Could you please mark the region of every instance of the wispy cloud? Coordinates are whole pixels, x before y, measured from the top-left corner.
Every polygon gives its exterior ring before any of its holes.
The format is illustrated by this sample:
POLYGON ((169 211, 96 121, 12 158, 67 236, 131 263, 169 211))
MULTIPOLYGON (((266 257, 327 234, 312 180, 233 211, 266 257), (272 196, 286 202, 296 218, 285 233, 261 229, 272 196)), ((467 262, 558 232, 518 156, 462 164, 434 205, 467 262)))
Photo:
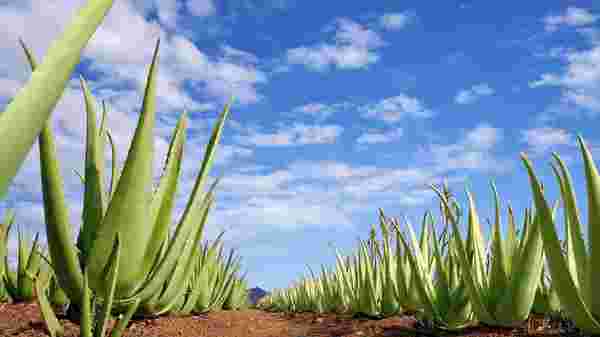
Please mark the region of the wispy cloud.
POLYGON ((542 127, 536 128, 521 131, 521 139, 528 147, 527 152, 531 152, 533 156, 537 156, 545 154, 559 146, 572 146, 576 145, 572 136, 565 129, 546 127, 542 127))
POLYGON ((561 89, 560 102, 556 103, 543 114, 548 115, 555 111, 555 114, 565 114, 564 111, 570 111, 571 116, 577 110, 588 113, 589 115, 594 116, 600 111, 600 40, 594 38, 594 35, 583 33, 589 40, 591 47, 582 49, 562 49, 561 52, 553 55, 564 64, 562 71, 555 73, 545 73, 541 74, 539 79, 528 82, 531 88, 546 87, 557 87, 561 89))
POLYGON ((307 114, 316 117, 317 121, 322 121, 332 116, 332 114, 341 110, 348 109, 354 105, 349 102, 345 102, 329 104, 314 102, 293 108, 292 112, 299 113, 307 114))
POLYGON ((511 167, 510 161, 504 160, 497 158, 494 152, 497 151, 497 146, 504 138, 502 130, 491 126, 490 124, 483 122, 474 128, 465 132, 462 138, 456 142, 448 144, 432 144, 420 150, 419 154, 422 160, 435 164, 435 172, 446 172, 459 169, 469 169, 484 172, 504 172, 511 167))
POLYGON ((389 131, 371 130, 362 134, 356 139, 356 143, 360 145, 361 144, 370 144, 387 143, 392 142, 401 138, 403 134, 403 129, 395 129, 389 131))
POLYGON ((568 7, 563 14, 557 15, 549 15, 544 17, 543 21, 545 25, 545 30, 551 32, 556 30, 562 26, 567 26, 578 27, 588 25, 593 23, 598 20, 599 16, 593 14, 585 8, 572 7, 568 7))
POLYGON ((186 2, 186 6, 189 12, 194 16, 198 16, 200 17, 214 15, 216 12, 216 8, 215 3, 211 0, 189 0, 186 2))
POLYGON ((287 59, 288 63, 305 65, 309 69, 319 71, 325 71, 332 67, 340 69, 354 69, 363 68, 378 61, 380 57, 377 50, 385 45, 384 41, 378 33, 348 18, 338 18, 335 22, 336 28, 334 40, 328 43, 322 43, 310 46, 303 46, 291 49, 287 51, 287 59))
POLYGON ((429 118, 433 116, 433 111, 425 107, 425 106, 419 99, 403 94, 397 96, 386 98, 374 104, 368 104, 358 108, 362 112, 361 117, 366 118, 373 118, 382 120, 389 123, 395 123, 406 117, 419 118, 429 118))
POLYGON ((336 141, 343 131, 343 127, 336 125, 308 125, 300 123, 295 123, 291 126, 281 128, 273 133, 264 133, 252 128, 248 128, 245 135, 239 135, 235 137, 241 144, 260 146, 292 146, 312 144, 330 144, 336 141))
POLYGON ((482 97, 487 96, 493 95, 496 91, 486 83, 481 83, 472 86, 471 88, 465 89, 460 90, 455 97, 455 102, 459 104, 470 104, 474 103, 482 97))

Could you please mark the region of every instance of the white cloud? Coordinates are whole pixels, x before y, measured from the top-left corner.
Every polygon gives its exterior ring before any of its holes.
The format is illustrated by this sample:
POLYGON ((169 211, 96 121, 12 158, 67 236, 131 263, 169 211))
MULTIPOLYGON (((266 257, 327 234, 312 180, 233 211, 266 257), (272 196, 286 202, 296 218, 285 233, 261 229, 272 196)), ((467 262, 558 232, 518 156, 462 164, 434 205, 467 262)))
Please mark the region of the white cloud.
POLYGON ((340 69, 356 69, 365 67, 370 64, 375 63, 379 60, 379 55, 376 50, 386 44, 378 33, 365 27, 362 25, 346 18, 340 18, 336 20, 337 29, 333 43, 323 43, 312 46, 303 46, 287 50, 287 61, 291 64, 302 64, 313 70, 320 71, 328 70, 331 67, 336 67, 340 69))
POLYGON ((588 25, 593 23, 600 17, 592 14, 588 9, 573 7, 568 7, 564 13, 560 15, 552 15, 546 16, 543 20, 545 27, 546 31, 553 31, 557 30, 561 26, 572 26, 576 27, 588 25))
POLYGON ((415 16, 414 12, 406 11, 407 12, 391 13, 387 13, 383 15, 379 18, 379 24, 384 28, 388 30, 399 30, 403 28, 414 20, 415 16))
POLYGON ((564 108, 557 110, 573 111, 572 107, 580 108, 593 114, 600 112, 600 41, 591 41, 593 45, 590 49, 576 50, 569 50, 557 56, 566 64, 563 71, 559 73, 546 73, 541 75, 539 80, 532 81, 528 84, 533 88, 547 86, 553 86, 561 88, 561 98, 560 103, 564 108))
POLYGON ((539 155, 547 153, 548 151, 557 146, 565 145, 572 146, 576 145, 571 136, 566 130, 557 128, 545 127, 530 129, 521 132, 522 140, 527 144, 528 148, 527 152, 531 152, 535 155, 539 155))
POLYGON ((455 102, 459 104, 470 104, 475 102, 481 97, 493 95, 495 91, 489 85, 485 83, 481 83, 473 86, 468 89, 463 89, 459 91, 455 97, 455 102))
POLYGON ((329 117, 335 112, 352 107, 351 103, 347 102, 328 104, 320 103, 316 102, 312 102, 304 105, 293 108, 292 112, 308 114, 316 117, 318 121, 323 121, 329 117))
POLYGON ((400 138, 403 134, 402 129, 395 129, 390 131, 382 132, 379 130, 372 130, 368 132, 361 134, 356 140, 356 144, 368 144, 387 143, 392 142, 400 138))
POLYGON ((501 130, 493 127, 486 123, 482 123, 472 130, 467 133, 465 138, 465 142, 471 145, 472 147, 480 149, 489 149, 501 141, 503 136, 501 130))
POLYGON ((214 15, 216 12, 216 7, 213 0, 188 0, 186 3, 187 8, 192 15, 201 17, 214 15))
POLYGON ((366 118, 374 118, 383 120, 390 123, 398 122, 403 118, 407 116, 414 118, 429 118, 433 116, 433 112, 425 107, 422 102, 416 98, 408 96, 404 94, 400 94, 400 95, 384 99, 375 104, 369 104, 359 108, 362 112, 361 117, 366 118))
POLYGON ((435 166, 434 172, 440 173, 460 169, 468 169, 489 172, 503 172, 509 168, 511 164, 507 161, 500 160, 496 158, 493 152, 496 147, 503 139, 503 134, 501 129, 494 128, 486 123, 481 123, 473 129, 468 130, 460 140, 454 143, 446 144, 431 144, 425 149, 420 151, 420 156, 427 162, 432 162, 435 166))
POLYGON ((235 137, 242 144, 261 146, 287 146, 313 144, 329 144, 334 142, 340 136, 343 131, 343 127, 336 125, 308 125, 296 122, 293 126, 279 129, 276 133, 263 133, 253 129, 246 130, 247 135, 235 137))

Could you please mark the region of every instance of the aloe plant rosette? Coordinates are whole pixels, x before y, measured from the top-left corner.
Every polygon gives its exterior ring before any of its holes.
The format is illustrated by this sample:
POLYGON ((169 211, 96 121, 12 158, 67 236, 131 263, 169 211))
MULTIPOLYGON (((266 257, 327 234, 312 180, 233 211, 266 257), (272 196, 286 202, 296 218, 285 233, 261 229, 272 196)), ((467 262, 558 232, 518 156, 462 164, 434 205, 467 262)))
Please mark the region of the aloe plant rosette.
POLYGON ((588 333, 600 334, 600 292, 593 290, 593 285, 600 283, 600 176, 591 154, 583 139, 578 136, 578 140, 582 154, 585 174, 586 178, 588 218, 588 247, 586 248, 582 232, 582 224, 579 212, 570 174, 565 164, 557 154, 552 154, 556 162, 552 167, 560 188, 560 192, 565 214, 566 248, 566 254, 563 255, 550 207, 543 192, 542 186, 535 174, 531 163, 525 154, 520 154, 528 173, 536 207, 539 211, 544 243, 544 248, 553 285, 560 300, 561 307, 575 323, 577 327, 588 333))
MULTIPOLYGON (((116 237, 121 235, 120 254, 128 258, 121 259, 119 269, 115 272, 114 305, 121 310, 127 310, 150 301, 166 282, 175 278, 173 288, 182 288, 192 275, 193 270, 191 261, 193 249, 200 240, 205 221, 213 201, 214 184, 208 192, 201 191, 208 174, 229 109, 225 107, 210 138, 201 167, 185 210, 170 241, 164 239, 168 234, 177 187, 177 178, 180 172, 187 120, 185 114, 180 118, 171 141, 164 170, 157 188, 153 191, 152 181, 153 131, 155 117, 155 88, 156 66, 158 62, 158 41, 154 54, 148 77, 141 114, 124 167, 119 175, 116 168, 116 160, 112 161, 112 178, 109 186, 104 184, 104 141, 108 136, 114 159, 116 149, 104 122, 106 109, 99 130, 96 125, 95 103, 84 79, 81 80, 86 105, 87 117, 83 213, 83 222, 78 237, 76 249, 70 236, 71 230, 51 127, 47 124, 40 136, 40 156, 46 225, 50 255, 58 282, 75 306, 85 305, 83 299, 85 291, 83 269, 87 271, 89 286, 93 293, 101 296, 106 290, 113 288, 105 276, 108 266, 116 264, 111 259, 115 254, 114 250, 116 237), (190 268, 176 268, 185 264, 190 268)), ((35 61, 25 47, 31 65, 35 70, 35 61)), ((173 299, 179 294, 172 292, 173 299)))
POLYGON ((502 241, 500 231, 500 201, 494 184, 492 182, 495 204, 495 218, 491 235, 491 251, 489 263, 489 270, 486 271, 485 246, 476 209, 471 194, 467 191, 469 206, 469 213, 468 217, 469 227, 467 242, 463 241, 458 226, 459 218, 451 209, 447 197, 436 187, 432 187, 443 203, 452 226, 457 255, 468 295, 475 315, 479 321, 492 326, 515 327, 520 326, 528 317, 531 309, 542 273, 543 259, 543 247, 540 229, 540 224, 542 217, 539 212, 525 217, 525 225, 519 240, 516 239, 516 231, 512 214, 509 206, 509 228, 507 238, 502 241))
POLYGON ((476 322, 467 294, 461 269, 458 263, 455 250, 456 246, 451 238, 448 243, 448 248, 444 259, 444 257, 432 227, 434 268, 429 268, 426 261, 422 255, 412 226, 408 221, 406 224, 409 230, 410 240, 413 246, 412 251, 402 233, 401 235, 397 220, 394 225, 409 261, 412 275, 415 277, 414 290, 418 293, 422 303, 423 316, 432 321, 437 328, 448 330, 458 330, 475 324, 476 322))

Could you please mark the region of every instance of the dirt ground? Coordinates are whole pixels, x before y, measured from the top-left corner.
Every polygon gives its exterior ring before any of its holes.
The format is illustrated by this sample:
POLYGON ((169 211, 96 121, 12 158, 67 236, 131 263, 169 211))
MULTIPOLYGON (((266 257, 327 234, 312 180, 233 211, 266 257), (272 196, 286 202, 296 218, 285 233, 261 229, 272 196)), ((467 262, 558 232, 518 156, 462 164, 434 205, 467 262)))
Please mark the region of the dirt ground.
MULTIPOLYGON (((339 315, 295 314, 269 313, 256 310, 245 310, 243 311, 225 311, 185 317, 162 317, 155 319, 133 320, 124 336, 131 337, 384 337, 407 336, 426 336, 430 334, 414 334, 415 319, 411 317, 396 317, 379 320, 369 320, 353 319, 339 315)), ((0 336, 23 337, 37 337, 48 336, 36 304, 0 304, 0 336)), ((455 336, 486 336, 490 337, 503 336, 517 336, 509 329, 496 329, 477 327, 455 336)), ((65 328, 65 337, 79 337, 79 330, 77 325, 65 320, 60 320, 65 328)))

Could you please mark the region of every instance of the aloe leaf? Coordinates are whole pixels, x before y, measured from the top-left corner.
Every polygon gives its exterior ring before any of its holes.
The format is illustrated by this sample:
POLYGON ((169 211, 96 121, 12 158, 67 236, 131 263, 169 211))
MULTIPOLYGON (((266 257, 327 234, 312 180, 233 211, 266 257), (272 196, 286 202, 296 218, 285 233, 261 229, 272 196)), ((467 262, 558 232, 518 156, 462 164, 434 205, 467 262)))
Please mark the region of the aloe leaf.
POLYGON ((533 303, 541 275, 542 277, 543 259, 543 243, 540 231, 540 217, 536 217, 528 229, 528 234, 524 239, 524 244, 523 249, 520 255, 519 263, 514 266, 511 278, 510 292, 512 296, 511 313, 514 321, 522 321, 527 319, 533 303))
MULTIPOLYGON (((477 269, 474 273, 470 271, 477 267, 471 265, 467 255, 467 248, 461 237, 457 223, 457 219, 455 215, 449 212, 455 242, 456 242, 458 261, 465 275, 465 282, 474 311, 479 320, 489 322, 493 321, 493 315, 485 308, 483 291, 477 278, 477 269)), ((477 256, 480 249, 482 250, 481 241, 477 239, 477 232, 478 228, 474 228, 468 233, 471 233, 472 247, 475 248, 473 253, 477 256)), ((475 206, 467 190, 468 196, 470 200, 469 213, 469 222, 478 222, 477 216, 471 216, 476 214, 475 206)), ((434 186, 430 186, 439 197, 445 208, 449 208, 448 201, 442 192, 434 186)))
MULTIPOLYGON (((201 225, 195 234, 195 236, 190 238, 189 242, 184 248, 181 258, 173 272, 172 277, 160 301, 160 305, 162 305, 163 309, 155 314, 160 315, 173 307, 177 299, 180 298, 186 289, 186 285, 191 277, 194 270, 194 264, 197 258, 199 252, 198 248, 198 244, 202 236, 202 230, 205 225, 201 225)), ((214 198, 208 199, 208 204, 204 212, 200 221, 205 224, 214 198)))
POLYGON ((26 272, 23 276, 22 282, 20 286, 23 299, 28 301, 34 298, 34 290, 35 286, 34 281, 31 277, 27 276, 30 274, 37 276, 40 271, 41 263, 41 255, 39 251, 39 233, 36 233, 31 249, 28 256, 27 261, 25 268, 26 272))
POLYGON ((93 239, 98 226, 101 221, 104 214, 104 206, 103 175, 104 153, 100 152, 99 139, 96 123, 96 103, 90 91, 84 78, 80 77, 81 86, 83 92, 86 109, 86 138, 85 169, 83 211, 82 217, 83 221, 81 229, 78 238, 78 247, 81 253, 80 259, 85 265, 87 260, 87 256, 90 252, 93 239))
POLYGON ((89 274, 88 269, 89 268, 85 267, 83 275, 83 293, 81 297, 80 312, 80 331, 81 337, 92 337, 92 329, 94 318, 94 312, 92 308, 92 296, 91 291, 89 287, 89 274))
POLYGON ((111 331, 111 337, 121 337, 131 319, 139 306, 140 301, 139 297, 129 304, 126 310, 118 320, 111 331))
POLYGON ((90 0, 83 6, 58 39, 51 44, 42 63, 35 71, 26 85, 19 91, 0 116, 0 139, 4 140, 0 144, 0 157, 4 163, 0 168, 0 200, 3 198, 12 180, 16 175, 39 134, 45 125, 67 85, 71 75, 79 61, 82 51, 112 6, 114 0, 90 0))
POLYGON ((143 264, 145 251, 151 236, 151 231, 147 222, 152 186, 152 166, 154 147, 153 131, 155 120, 155 82, 158 60, 158 50, 161 42, 157 40, 152 62, 149 69, 142 110, 129 152, 116 189, 108 206, 105 216, 98 226, 89 257, 90 283, 94 289, 104 288, 102 271, 107 263, 107 255, 103 253, 110 250, 117 232, 122 234, 122 254, 128 258, 123 260, 117 283, 115 297, 121 298, 133 295, 140 286, 143 279, 143 264))
MULTIPOLYGON (((569 172, 565 164, 557 154, 553 154, 553 156, 558 165, 554 172, 558 180, 563 182, 560 186, 564 189, 564 193, 561 189, 565 211, 565 213, 568 217, 570 225, 569 224, 569 229, 573 246, 573 254, 576 261, 576 266, 585 266, 585 263, 587 254, 582 232, 582 227, 575 194, 572 184, 572 180, 569 172), (558 173, 560 170, 560 176, 558 173)), ((582 275, 585 273, 577 273, 582 275)))
POLYGON ((587 331, 590 331, 595 333, 600 332, 600 324, 592 314, 581 295, 578 291, 574 281, 569 272, 568 266, 562 253, 560 244, 549 205, 543 194, 541 186, 526 155, 522 152, 521 157, 523 162, 527 169, 530 180, 531 188, 533 192, 536 209, 540 216, 544 244, 544 248, 551 276, 562 306, 579 327, 587 331))
MULTIPOLYGON (((50 254, 56 265, 56 275, 62 287, 74 303, 78 304, 83 292, 82 277, 75 252, 75 248, 71 240, 69 218, 63 188, 63 184, 54 143, 54 138, 50 123, 47 121, 39 136, 40 165, 47 240, 50 254)), ((32 54, 23 41, 19 40, 34 73, 37 68, 37 64, 32 54)))
POLYGON ((430 292, 426 289, 430 281, 430 280, 425 274, 423 265, 424 261, 420 255, 418 245, 416 245, 416 239, 411 225, 407 221, 407 226, 409 227, 411 234, 411 238, 414 248, 412 253, 404 237, 400 234, 400 239, 404 248, 405 254, 407 254, 410 265, 414 272, 416 280, 414 285, 417 289, 420 298, 425 307, 425 311, 431 313, 436 317, 438 316, 437 309, 432 302, 432 297, 430 292))
POLYGON ((45 324, 50 336, 52 337, 63 336, 64 334, 64 329, 57 318, 47 297, 44 286, 42 282, 39 278, 35 278, 36 299, 45 324))
POLYGON ((558 161, 555 156, 555 160, 560 164, 552 164, 552 168, 559 184, 564 209, 563 213, 564 217, 565 235, 564 239, 566 243, 566 259, 569 271, 570 271, 576 286, 578 290, 583 289, 588 281, 585 276, 586 274, 586 263, 587 257, 586 250, 581 231, 581 225, 579 219, 579 213, 576 204, 574 192, 571 187, 571 183, 566 181, 571 178, 562 160, 558 161))
MULTIPOLYGON (((597 285, 600 281, 600 263, 597 262, 600 258, 600 176, 591 154, 583 139, 579 135, 578 140, 580 144, 585 170, 587 193, 589 246, 590 250, 588 272, 590 285, 597 285)), ((590 306, 590 309, 596 317, 600 317, 600 295, 596 292, 590 290, 588 297, 587 288, 584 297, 590 306)))
POLYGON ((94 330, 95 337, 104 337, 106 333, 107 324, 111 316, 111 312, 113 304, 117 282, 120 271, 121 251, 121 244, 119 236, 119 233, 117 233, 112 251, 109 257, 106 276, 107 276, 108 282, 105 289, 98 294, 102 299, 102 307, 98 317, 95 320, 96 326, 94 330))
POLYGON ((503 249, 500 230, 500 203, 498 194, 495 186, 492 182, 492 190, 494 194, 495 206, 495 219, 492 231, 492 256, 490 276, 488 304, 489 311, 496 314, 496 310, 501 298, 511 297, 511 294, 507 294, 505 293, 508 288, 508 284, 509 276, 505 269, 506 264, 505 257, 505 252, 503 249))
MULTIPOLYGON (((176 229, 174 238, 170 243, 165 256, 158 268, 157 272, 153 274, 152 280, 147 284, 143 288, 140 292, 142 299, 147 298, 156 291, 164 281, 172 269, 177 260, 178 255, 186 237, 188 236, 196 220, 202 212, 202 207, 197 206, 203 201, 202 198, 201 188, 212 164, 224 125, 226 119, 229 112, 229 105, 226 105, 218 120, 208 144, 200 171, 197 177, 189 200, 184 211, 184 213, 176 229)), ((216 186, 217 180, 209 190, 213 190, 216 186)))
POLYGON ((114 194, 119 178, 119 173, 117 167, 117 152, 116 145, 114 141, 110 131, 107 130, 106 134, 110 144, 111 152, 111 178, 109 188, 109 194, 111 198, 114 194))
POLYGON ((147 274, 156 260, 160 247, 164 245, 162 240, 168 232, 171 222, 172 212, 175 200, 178 182, 178 177, 180 172, 183 153, 183 149, 185 142, 185 130, 187 126, 187 119, 185 113, 180 117, 171 140, 165 164, 164 171, 157 190, 154 195, 150 209, 149 221, 154 224, 152 235, 147 248, 144 260, 144 274, 147 274))

